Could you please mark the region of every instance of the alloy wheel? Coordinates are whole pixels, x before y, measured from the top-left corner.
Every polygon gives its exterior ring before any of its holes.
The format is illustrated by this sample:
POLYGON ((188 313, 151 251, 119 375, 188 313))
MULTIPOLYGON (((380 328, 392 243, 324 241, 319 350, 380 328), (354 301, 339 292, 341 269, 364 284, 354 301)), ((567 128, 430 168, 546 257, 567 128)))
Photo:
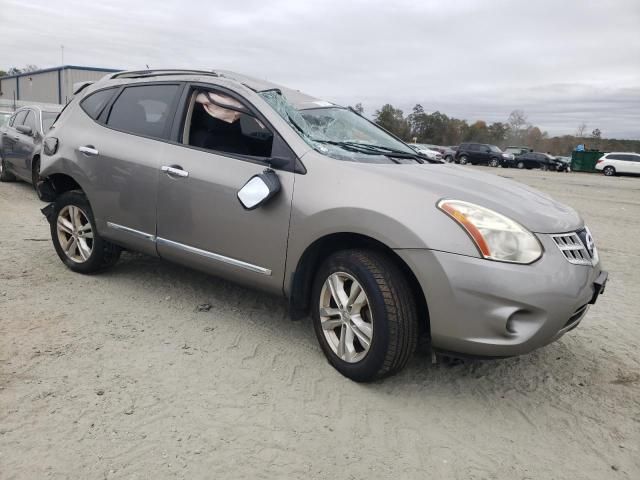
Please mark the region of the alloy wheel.
POLYGON ((360 283, 350 274, 343 272, 337 272, 330 274, 321 288, 319 305, 320 313, 320 322, 324 336, 329 346, 335 355, 342 360, 349 363, 355 363, 360 361, 366 356, 370 349, 373 336, 373 318, 368 298, 360 283))
POLYGON ((490 164, 490 166, 495 168, 498 167, 498 160, 494 158, 495 159, 491 159, 490 164))
POLYGON ((56 229, 59 243, 66 256, 71 260, 77 263, 82 263, 88 260, 92 253, 93 249, 93 233, 91 224, 86 213, 78 207, 73 205, 68 205, 60 210, 56 222, 56 229))

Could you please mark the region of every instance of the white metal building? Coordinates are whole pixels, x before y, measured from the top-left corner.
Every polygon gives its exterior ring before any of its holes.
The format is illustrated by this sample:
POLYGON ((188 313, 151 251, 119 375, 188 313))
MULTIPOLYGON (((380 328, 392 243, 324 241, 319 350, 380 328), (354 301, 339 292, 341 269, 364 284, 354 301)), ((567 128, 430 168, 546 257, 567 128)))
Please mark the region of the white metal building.
POLYGON ((4 109, 14 110, 22 106, 32 104, 66 104, 72 97, 74 83, 97 80, 109 73, 119 71, 111 69, 68 65, 50 68, 17 75, 0 77, 0 106, 4 109))

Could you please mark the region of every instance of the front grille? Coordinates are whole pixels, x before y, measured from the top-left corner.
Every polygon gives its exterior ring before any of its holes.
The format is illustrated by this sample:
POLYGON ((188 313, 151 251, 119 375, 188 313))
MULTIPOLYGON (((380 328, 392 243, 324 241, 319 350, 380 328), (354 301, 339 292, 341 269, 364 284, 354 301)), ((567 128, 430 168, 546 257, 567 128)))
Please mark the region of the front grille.
POLYGON ((557 234, 550 235, 564 256, 570 263, 580 265, 595 265, 598 261, 598 256, 590 231, 585 226, 585 228, 576 232, 557 234))

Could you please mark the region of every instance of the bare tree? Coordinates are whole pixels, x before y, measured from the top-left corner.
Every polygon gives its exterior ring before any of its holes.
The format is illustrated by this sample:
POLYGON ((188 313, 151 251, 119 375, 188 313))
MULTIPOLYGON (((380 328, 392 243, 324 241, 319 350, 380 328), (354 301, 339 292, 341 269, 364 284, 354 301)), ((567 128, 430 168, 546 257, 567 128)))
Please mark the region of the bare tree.
POLYGON ((510 113, 508 120, 508 123, 512 139, 519 142, 523 141, 524 133, 528 124, 527 118, 523 110, 515 110, 510 113))
POLYGON ((577 126, 576 134, 575 136, 579 138, 583 138, 587 127, 586 122, 585 124, 584 122, 577 126))

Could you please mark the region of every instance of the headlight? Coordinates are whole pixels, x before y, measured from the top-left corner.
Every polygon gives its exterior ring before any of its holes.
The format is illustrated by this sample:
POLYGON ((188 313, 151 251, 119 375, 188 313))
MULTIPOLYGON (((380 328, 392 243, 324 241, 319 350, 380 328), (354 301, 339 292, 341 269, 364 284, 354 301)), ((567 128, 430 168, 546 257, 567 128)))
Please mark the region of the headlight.
POLYGON ((469 235, 484 258, 498 261, 527 264, 534 262, 542 255, 542 248, 536 237, 520 224, 492 210, 467 202, 455 200, 441 200, 437 206, 459 224, 469 235))

